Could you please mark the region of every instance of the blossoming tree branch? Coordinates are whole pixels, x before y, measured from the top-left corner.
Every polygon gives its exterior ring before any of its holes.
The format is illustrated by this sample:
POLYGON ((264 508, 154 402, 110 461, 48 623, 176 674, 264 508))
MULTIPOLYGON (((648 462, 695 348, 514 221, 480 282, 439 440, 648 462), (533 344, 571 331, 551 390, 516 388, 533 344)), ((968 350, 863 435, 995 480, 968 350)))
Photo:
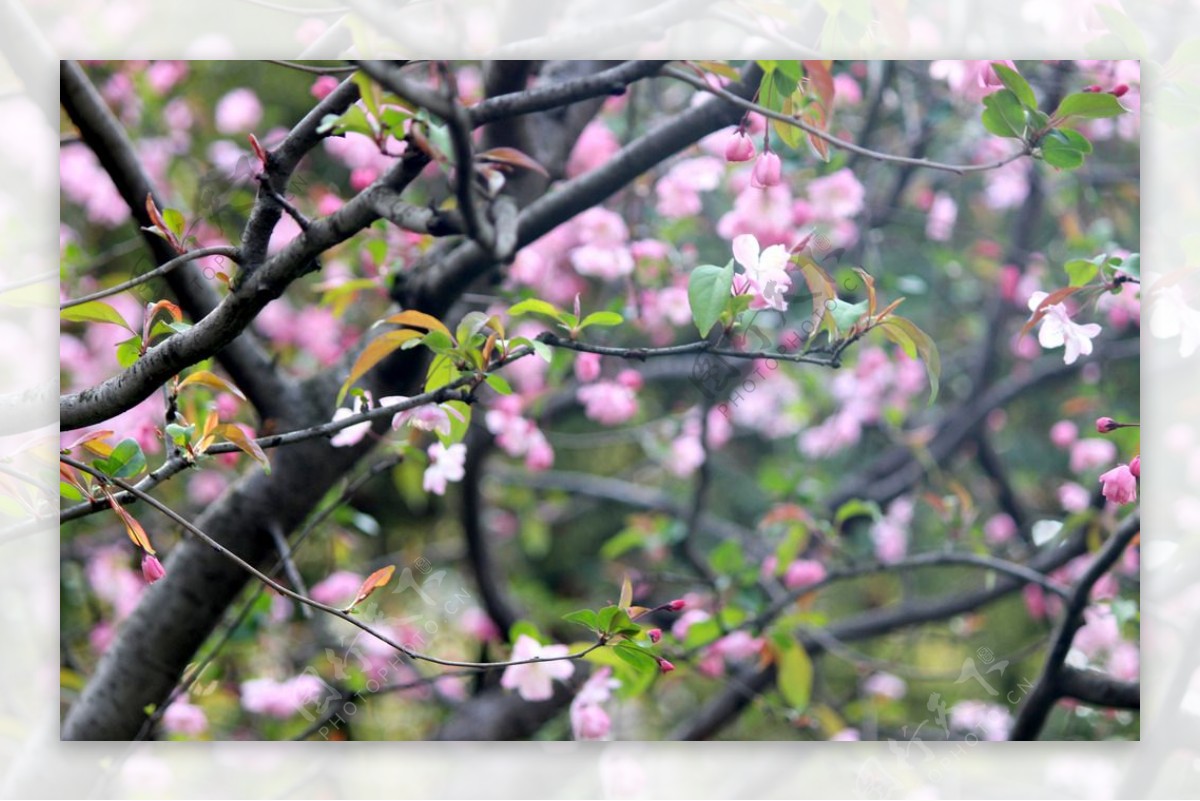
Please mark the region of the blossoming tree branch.
POLYGON ((64 738, 520 739, 704 738, 927 739, 1137 738, 1137 334, 1141 280, 1137 207, 1138 74, 1136 62, 843 62, 655 62, 62 63, 62 448, 64 738))

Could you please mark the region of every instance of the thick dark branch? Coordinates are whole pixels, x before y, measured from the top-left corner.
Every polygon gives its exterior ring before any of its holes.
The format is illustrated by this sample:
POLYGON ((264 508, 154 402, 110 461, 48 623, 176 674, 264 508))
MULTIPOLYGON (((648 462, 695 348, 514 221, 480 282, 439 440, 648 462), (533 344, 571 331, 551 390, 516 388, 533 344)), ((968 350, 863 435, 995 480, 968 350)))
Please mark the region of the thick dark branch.
MULTIPOLYGON (((79 66, 72 61, 62 61, 60 71, 62 104, 83 139, 94 152, 129 207, 138 225, 144 229, 152 226, 145 204, 149 195, 161 209, 167 205, 157 196, 129 138, 79 66)), ((242 336, 240 328, 204 356, 216 355, 222 365, 254 405, 262 418, 277 416, 289 397, 288 383, 275 368, 269 356, 249 334, 242 336)), ((219 305, 220 297, 195 264, 183 264, 166 276, 167 283, 186 314, 194 321, 201 321, 219 305)), ((142 236, 159 265, 167 264, 178 256, 165 240, 156 234, 143 229, 142 236)), ((99 422, 135 405, 163 382, 159 381, 144 388, 145 394, 123 406, 119 403, 107 405, 99 417, 93 417, 89 422, 99 422)), ((64 419, 64 430, 90 423, 72 424, 64 419)))
MULTIPOLYGON (((369 226, 378 216, 374 208, 375 193, 381 187, 395 191, 408 184, 427 163, 427 158, 413 149, 382 178, 328 217, 314 221, 308 229, 252 272, 214 310, 186 332, 172 336, 151 349, 128 369, 93 388, 61 397, 60 406, 62 429, 69 430, 101 422, 137 404, 179 371, 216 353, 235 340, 269 302, 280 296, 289 284, 309 271, 317 255, 369 226)), ((175 275, 186 270, 186 266, 175 271, 175 275)))
POLYGON ((624 94, 628 85, 656 74, 668 62, 658 61, 629 61, 618 66, 583 77, 531 89, 491 97, 468 108, 471 123, 476 127, 504 119, 558 108, 590 98, 624 94))
POLYGON ((1082 614, 1088 603, 1090 593, 1094 585, 1117 561, 1140 531, 1140 514, 1136 511, 1123 521, 1118 529, 1108 540, 1077 583, 1065 607, 1042 672, 1034 687, 1024 699, 1008 738, 1013 741, 1036 739, 1054 706, 1064 693, 1061 678, 1061 672, 1076 632, 1082 624, 1082 614))
POLYGON ((1132 710, 1136 711, 1140 710, 1140 684, 1135 681, 1125 681, 1117 679, 1095 670, 1074 668, 1069 666, 1064 666, 1059 677, 1059 687, 1064 697, 1069 697, 1094 706, 1132 710))

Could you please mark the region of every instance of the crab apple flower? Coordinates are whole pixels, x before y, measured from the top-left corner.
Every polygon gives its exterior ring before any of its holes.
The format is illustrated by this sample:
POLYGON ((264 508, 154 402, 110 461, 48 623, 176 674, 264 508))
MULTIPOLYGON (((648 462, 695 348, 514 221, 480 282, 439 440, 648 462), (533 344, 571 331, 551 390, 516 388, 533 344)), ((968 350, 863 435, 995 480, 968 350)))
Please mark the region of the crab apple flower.
POLYGON ((611 677, 611 668, 603 667, 596 671, 580 689, 572 701, 570 709, 570 717, 573 735, 575 740, 601 740, 607 737, 611 729, 611 720, 600 705, 611 700, 612 690, 621 683, 611 677))
POLYGON ((757 189, 765 189, 779 185, 781 181, 782 166, 779 156, 773 152, 768 150, 761 154, 755 162, 751 176, 751 186, 757 189))
POLYGON ((163 578, 166 574, 164 568, 160 562, 155 556, 148 554, 144 554, 141 565, 142 574, 144 579, 148 584, 152 584, 163 578))
POLYGON ((323 75, 316 78, 310 89, 310 94, 318 100, 322 100, 330 94, 339 85, 339 81, 334 77, 330 75, 323 75))
POLYGON ((688 631, 692 625, 703 622, 710 619, 711 615, 707 612, 701 609, 692 609, 682 614, 672 627, 671 632, 674 637, 679 640, 685 639, 688 631))
POLYGON ((1103 466, 1113 461, 1117 455, 1117 448, 1111 441, 1093 438, 1080 440, 1071 446, 1069 465, 1072 472, 1083 473, 1103 466))
POLYGON ((945 193, 939 192, 934 198, 929 210, 925 229, 927 238, 933 241, 945 242, 950 239, 957 219, 958 207, 954 199, 945 193))
POLYGON ((675 670, 675 666, 668 660, 661 657, 657 659, 661 673, 665 674, 675 670))
POLYGON ((248 88, 237 88, 224 95, 217 103, 214 116, 217 130, 225 135, 249 132, 262 120, 263 108, 256 94, 248 88))
POLYGON ((601 375, 601 355, 594 353, 582 352, 577 355, 574 366, 574 372, 576 377, 580 382, 585 383, 595 381, 601 375))
POLYGON ((825 568, 820 562, 813 560, 798 559, 789 564, 784 574, 783 581, 785 587, 791 590, 815 584, 824 580, 827 574, 825 568))
POLYGON ((1109 500, 1118 504, 1124 504, 1134 501, 1137 495, 1136 486, 1137 480, 1128 465, 1121 464, 1100 476, 1100 481, 1103 486, 1103 495, 1109 500))
MULTIPOLYGON (((1080 355, 1089 355, 1093 349, 1092 340, 1101 333, 1102 327, 1096 323, 1078 324, 1073 322, 1064 304, 1058 303, 1045 308, 1038 337, 1039 342, 1043 348, 1050 349, 1065 346, 1064 360, 1065 364, 1073 364, 1080 355)), ((1041 303, 1048 297, 1048 293, 1039 291, 1031 295, 1028 304, 1031 311, 1036 311, 1041 303)))
POLYGON ((904 697, 907 691, 907 683, 899 677, 886 672, 878 672, 867 678, 863 684, 863 690, 870 695, 893 700, 898 700, 904 697))
POLYGON ((765 642, 762 638, 754 638, 747 632, 743 630, 735 631, 716 641, 712 647, 715 651, 728 660, 733 661, 744 661, 757 656, 763 649, 765 642))
POLYGON ((1060 420, 1051 427, 1049 434, 1050 440, 1056 447, 1065 449, 1071 446, 1078 438, 1078 428, 1074 423, 1068 420, 1060 420))
POLYGON ((172 703, 163 713, 162 722, 163 727, 167 732, 192 736, 201 735, 208 727, 208 722, 204 711, 199 707, 190 703, 181 697, 172 703))
POLYGON ((241 683, 240 690, 242 707, 247 711, 256 714, 261 714, 280 719, 288 718, 322 695, 323 685, 320 679, 310 674, 302 674, 286 681, 278 682, 269 678, 254 679, 241 683))
POLYGON ((865 188, 849 168, 844 168, 826 176, 812 180, 807 187, 808 199, 817 217, 823 220, 839 220, 854 217, 862 210, 865 197, 865 188))
POLYGON ((1129 464, 1129 468, 1132 475, 1136 478, 1140 479, 1140 455, 1134 457, 1129 464))
POLYGON ((577 392, 577 398, 584 406, 585 415, 590 419, 608 426, 621 424, 632 418, 638 412, 638 402, 635 390, 618 381, 599 381, 579 388, 577 392))
POLYGON ((725 149, 725 157, 728 162, 745 162, 754 158, 756 154, 756 149, 750 137, 741 130, 737 130, 728 138, 725 149))
MULTIPOLYGON (((364 421, 349 426, 337 432, 330 440, 330 445, 334 447, 345 447, 355 445, 363 439, 371 428, 371 421, 364 421)), ((331 421, 335 423, 365 411, 363 397, 360 395, 355 397, 353 409, 340 406, 335 412, 331 421)))
MULTIPOLYGON (((552 680, 566 681, 574 674, 575 666, 569 660, 530 662, 506 667, 500 682, 503 688, 516 691, 525 701, 542 701, 550 699, 553 694, 552 680)), ((567 656, 570 649, 565 645, 552 645, 544 646, 530 636, 522 634, 513 645, 512 661, 552 659, 567 656)))
POLYGON ((742 234, 734 238, 732 245, 734 258, 746 271, 744 275, 734 275, 733 294, 753 293, 754 297, 750 309, 768 309, 787 310, 786 294, 791 288, 791 278, 787 272, 789 253, 783 245, 775 244, 761 250, 758 239, 752 234, 742 234))
POLYGON ((1095 424, 1097 432, 1103 434, 1110 433, 1121 426, 1116 421, 1109 417, 1102 417, 1097 419, 1095 424))
POLYGON ((1065 511, 1073 513, 1081 512, 1090 505, 1090 496, 1087 490, 1076 482, 1067 482, 1058 489, 1058 501, 1065 511))
POLYGON ((431 462, 424 472, 423 483, 423 490, 439 495, 444 495, 447 482, 456 482, 461 481, 465 473, 464 464, 466 453, 466 446, 460 443, 446 447, 440 442, 435 442, 429 446, 427 451, 431 462))
POLYGON ((991 545, 999 545, 1009 541, 1017 532, 1016 523, 1010 515, 1003 513, 990 517, 983 526, 985 540, 991 545))
POLYGON ((342 606, 354 599, 364 580, 363 576, 353 572, 344 570, 337 570, 310 588, 310 596, 315 600, 326 605, 337 606, 342 606))
POLYGON ((662 635, 662 630, 659 628, 654 628, 649 630, 648 630, 647 634, 651 642, 656 644, 661 641, 662 635))

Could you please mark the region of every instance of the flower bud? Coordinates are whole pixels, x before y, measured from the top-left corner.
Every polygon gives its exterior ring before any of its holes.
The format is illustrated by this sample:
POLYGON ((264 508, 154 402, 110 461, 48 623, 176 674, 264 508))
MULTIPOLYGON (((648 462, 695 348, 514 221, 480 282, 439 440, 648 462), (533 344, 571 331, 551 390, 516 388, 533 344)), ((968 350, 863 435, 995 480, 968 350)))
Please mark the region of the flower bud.
POLYGON ((154 556, 149 554, 144 554, 141 566, 142 573, 144 580, 151 585, 165 576, 165 570, 159 560, 154 556))
POLYGON ((1102 91, 1102 87, 1098 85, 1094 84, 1083 88, 1082 92, 1091 93, 1098 93, 1102 91))
POLYGON ((675 666, 668 660, 660 657, 658 660, 658 664, 661 672, 665 674, 675 670, 675 666))
POLYGON ((1105 434, 1115 430, 1121 427, 1116 421, 1109 417, 1101 417, 1096 420, 1096 429, 1098 433, 1105 434))
POLYGON ((653 628, 648 631, 648 636, 651 642, 656 644, 659 643, 662 637, 662 630, 659 628, 653 628))
POLYGON ((725 157, 728 162, 745 162, 755 158, 756 150, 751 138, 740 130, 730 136, 726 144, 725 157))
POLYGON ((1129 85, 1122 83, 1111 89, 1109 93, 1119 98, 1126 94, 1129 90, 1129 85))
POLYGON ((751 178, 751 186, 755 188, 768 188, 780 184, 782 166, 778 155, 770 151, 765 151, 756 159, 751 178))
POLYGON ((686 605, 684 600, 680 599, 675 599, 665 605, 665 608, 671 611, 680 611, 684 609, 686 605))
POLYGON ((1134 477, 1140 479, 1140 455, 1134 457, 1129 464, 1129 470, 1134 477))

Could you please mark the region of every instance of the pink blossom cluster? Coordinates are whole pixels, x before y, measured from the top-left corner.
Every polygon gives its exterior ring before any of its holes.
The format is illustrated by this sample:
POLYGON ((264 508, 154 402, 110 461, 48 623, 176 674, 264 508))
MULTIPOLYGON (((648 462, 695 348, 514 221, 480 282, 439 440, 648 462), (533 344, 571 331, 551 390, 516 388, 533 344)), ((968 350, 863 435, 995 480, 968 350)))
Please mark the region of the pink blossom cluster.
POLYGON ((543 645, 529 635, 520 634, 514 644, 510 661, 555 659, 557 661, 532 661, 507 667, 501 677, 501 687, 515 691, 526 701, 545 701, 553 696, 553 680, 566 681, 574 674, 575 666, 572 661, 560 658, 569 655, 568 645, 543 645))
POLYGON ((872 347, 862 349, 856 367, 851 371, 841 371, 831 380, 830 391, 840 406, 836 412, 818 425, 810 427, 800 434, 798 444, 801 452, 810 457, 828 456, 855 444, 860 440, 864 427, 877 422, 886 408, 905 409, 911 398, 923 391, 926 385, 925 371, 920 362, 897 350, 892 360, 882 348, 872 347))
POLYGON ((554 463, 554 451, 545 436, 534 421, 521 415, 522 400, 516 395, 499 397, 485 415, 485 421, 488 429, 496 438, 497 445, 511 457, 524 457, 526 468, 532 471, 548 470, 554 463))
POLYGON ((580 689, 571 703, 569 714, 574 740, 603 740, 609 737, 611 729, 611 719, 603 707, 611 698, 613 689, 620 686, 620 682, 612 677, 611 667, 602 667, 594 672, 580 689))
POLYGON ((287 719, 320 698, 324 690, 324 683, 313 674, 305 673, 283 681, 267 678, 251 679, 240 684, 241 705, 246 711, 280 719, 287 719))
POLYGON ((619 425, 633 418, 637 413, 639 407, 637 393, 642 387, 644 382, 640 373, 632 368, 620 371, 614 380, 600 380, 580 386, 576 392, 577 399, 584 407, 585 417, 606 426, 619 425))
POLYGON ((707 431, 706 444, 701 442, 701 410, 697 407, 688 411, 682 422, 678 436, 671 443, 666 465, 671 472, 681 477, 694 473, 706 460, 706 449, 719 450, 728 442, 732 435, 732 426, 727 417, 715 408, 709 409, 707 416, 707 431))
POLYGON ((909 528, 913 519, 914 505, 910 498, 902 497, 893 500, 883 517, 872 525, 870 533, 874 546, 876 558, 887 564, 898 562, 906 555, 908 546, 909 528))

